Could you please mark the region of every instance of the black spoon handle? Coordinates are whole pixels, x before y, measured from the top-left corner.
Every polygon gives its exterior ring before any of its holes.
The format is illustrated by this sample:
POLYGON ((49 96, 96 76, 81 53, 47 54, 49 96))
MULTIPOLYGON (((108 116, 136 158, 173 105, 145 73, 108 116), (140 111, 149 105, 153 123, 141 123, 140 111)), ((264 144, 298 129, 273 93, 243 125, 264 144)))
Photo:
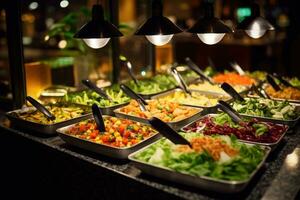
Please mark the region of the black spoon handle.
POLYGON ((204 80, 209 82, 210 84, 214 84, 214 83, 210 77, 206 76, 202 70, 193 62, 192 61, 188 56, 186 59, 185 57, 185 60, 187 64, 188 67, 195 72, 204 80))
POLYGON ((145 105, 149 104, 141 97, 141 96, 137 94, 131 89, 127 86, 123 84, 121 84, 120 87, 127 95, 133 99, 138 100, 136 99, 140 99, 141 102, 145 105))
POLYGON ((260 89, 254 84, 253 83, 251 89, 257 94, 261 97, 266 99, 270 99, 269 95, 262 89, 260 89))
POLYGON ((191 95, 191 93, 182 77, 178 72, 175 67, 172 67, 171 70, 172 74, 182 90, 186 93, 191 95))
POLYGON ((82 80, 82 82, 85 86, 94 91, 98 94, 106 99, 110 100, 108 101, 113 101, 102 89, 98 87, 93 83, 90 80, 86 79, 87 80, 82 80))
POLYGON ((105 131, 105 126, 101 111, 97 105, 98 104, 93 104, 92 107, 93 116, 95 120, 98 130, 102 133, 106 132, 105 131))
POLYGON ((218 103, 218 107, 226 113, 231 117, 233 121, 239 124, 241 121, 242 123, 242 119, 241 117, 229 104, 222 100, 219 100, 218 103))
POLYGON ((272 74, 284 85, 288 87, 295 87, 293 85, 277 74, 275 73, 272 74))
POLYGON ((149 121, 149 122, 154 129, 155 129, 164 136, 168 139, 175 144, 189 145, 191 148, 192 146, 189 141, 188 141, 178 133, 174 130, 167 124, 161 120, 155 117, 152 117, 149 121))
POLYGON ((242 102, 245 101, 243 97, 230 85, 228 83, 224 82, 223 84, 222 82, 221 88, 235 100, 238 101, 242 102))
POLYGON ((46 118, 51 120, 55 120, 55 116, 43 105, 41 104, 33 98, 29 96, 27 96, 26 99, 28 101, 39 111, 46 116, 46 118))
POLYGON ((272 86, 275 91, 279 91, 282 89, 280 87, 271 76, 272 75, 267 74, 267 80, 271 86, 272 86))

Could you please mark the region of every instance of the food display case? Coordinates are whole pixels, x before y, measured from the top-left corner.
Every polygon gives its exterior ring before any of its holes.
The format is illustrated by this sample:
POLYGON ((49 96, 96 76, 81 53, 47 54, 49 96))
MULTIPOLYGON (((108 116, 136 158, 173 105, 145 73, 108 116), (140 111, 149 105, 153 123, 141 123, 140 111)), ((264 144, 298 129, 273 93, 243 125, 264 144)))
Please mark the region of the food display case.
POLYGON ((295 56, 299 51, 293 37, 300 33, 294 15, 295 6, 290 2, 267 1, 235 3, 231 1, 176 1, 164 0, 138 1, 134 0, 120 1, 74 1, 62 0, 57 2, 4 0, 0 5, 0 49, 5 46, 0 53, 0 92, 0 145, 1 159, 0 176, 3 183, 3 195, 15 199, 55 199, 59 196, 66 199, 210 199, 214 200, 221 199, 300 199, 299 147, 300 141, 300 79, 295 56), (223 89, 222 83, 228 83, 237 92, 233 96, 223 89), (260 27, 252 31, 254 24, 260 27))

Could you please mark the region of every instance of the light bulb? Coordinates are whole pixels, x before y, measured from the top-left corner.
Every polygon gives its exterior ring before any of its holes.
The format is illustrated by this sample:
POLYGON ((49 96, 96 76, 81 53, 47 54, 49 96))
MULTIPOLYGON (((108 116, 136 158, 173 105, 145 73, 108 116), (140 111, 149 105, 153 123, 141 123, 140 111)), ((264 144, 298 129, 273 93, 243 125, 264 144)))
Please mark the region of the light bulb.
POLYGON ((169 35, 146 35, 146 38, 153 44, 157 46, 161 46, 166 44, 167 43, 172 39, 173 35, 173 34, 169 35))
POLYGON ((257 39, 263 36, 266 32, 266 30, 245 30, 246 33, 252 38, 257 39))
POLYGON ((200 33, 202 34, 197 34, 197 35, 202 42, 206 44, 211 45, 215 44, 221 41, 225 35, 225 33, 203 33, 205 34, 200 33))
POLYGON ((249 30, 245 30, 246 33, 251 37, 255 39, 257 39, 263 36, 266 32, 266 30, 261 28, 261 27, 259 23, 255 21, 249 30))
POLYGON ((110 38, 91 38, 89 39, 83 39, 84 42, 90 47, 94 49, 98 49, 103 47, 109 42, 110 38))

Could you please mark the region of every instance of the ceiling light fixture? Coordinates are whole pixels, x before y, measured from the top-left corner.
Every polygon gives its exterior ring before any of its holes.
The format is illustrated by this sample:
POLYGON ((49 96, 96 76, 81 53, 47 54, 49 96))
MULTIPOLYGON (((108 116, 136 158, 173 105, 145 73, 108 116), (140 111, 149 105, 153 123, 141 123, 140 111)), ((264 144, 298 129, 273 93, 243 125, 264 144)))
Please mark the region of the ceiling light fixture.
POLYGON ((163 8, 162 1, 160 0, 153 0, 152 3, 152 15, 135 33, 135 35, 145 35, 146 38, 153 44, 159 46, 161 46, 169 42, 172 38, 174 34, 182 32, 182 30, 170 20, 167 18, 163 16, 163 8))
POLYGON ((104 14, 102 5, 98 4, 92 6, 92 19, 80 28, 80 29, 74 36, 74 38, 78 38, 83 40, 88 46, 94 49, 98 49, 104 47, 109 41, 111 37, 119 37, 124 35, 118 30, 118 29, 115 25, 104 19, 104 14))
POLYGON ((209 45, 213 45, 221 41, 225 35, 226 33, 230 33, 233 32, 232 30, 219 19, 214 17, 214 11, 213 4, 211 3, 205 3, 203 7, 204 9, 203 17, 198 20, 194 25, 194 26, 189 29, 188 32, 197 34, 197 35, 202 42, 209 45))
POLYGON ((253 3, 251 7, 251 16, 247 17, 238 25, 237 29, 241 29, 245 31, 251 38, 257 39, 261 37, 269 30, 275 30, 274 26, 271 25, 264 17, 260 16, 260 9, 258 4, 257 3, 253 3))

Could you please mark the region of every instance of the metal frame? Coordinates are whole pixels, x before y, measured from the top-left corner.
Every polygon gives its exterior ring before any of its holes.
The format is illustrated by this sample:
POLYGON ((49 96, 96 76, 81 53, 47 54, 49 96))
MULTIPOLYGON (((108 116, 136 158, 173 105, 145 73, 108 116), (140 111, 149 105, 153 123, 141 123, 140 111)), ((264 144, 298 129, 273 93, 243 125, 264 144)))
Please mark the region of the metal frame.
POLYGON ((13 104, 12 102, 14 108, 20 108, 25 103, 26 91, 26 82, 25 78, 24 59, 23 52, 22 35, 21 12, 21 1, 17 0, 9 0, 11 1, 6 1, 0 5, 0 6, 4 8, 6 15, 7 40, 9 59, 9 63, 11 84, 13 97, 13 104))

